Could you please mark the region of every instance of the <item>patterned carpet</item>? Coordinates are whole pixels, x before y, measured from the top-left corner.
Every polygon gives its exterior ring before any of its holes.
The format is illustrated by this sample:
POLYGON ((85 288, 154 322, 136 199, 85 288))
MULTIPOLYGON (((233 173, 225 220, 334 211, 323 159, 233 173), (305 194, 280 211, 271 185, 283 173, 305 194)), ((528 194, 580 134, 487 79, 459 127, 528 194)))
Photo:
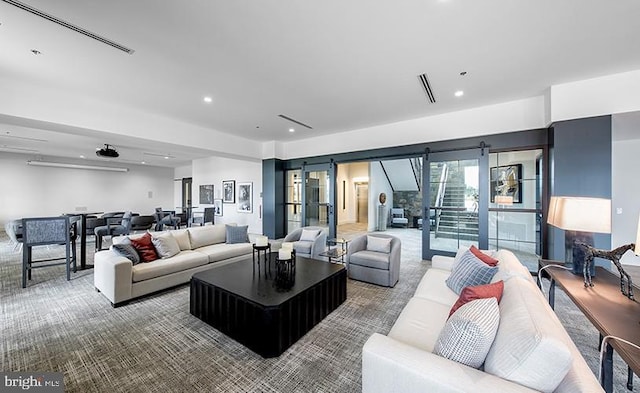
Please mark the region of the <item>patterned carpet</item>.
MULTIPOLYGON (((407 238, 403 241, 401 279, 395 288, 385 288, 350 280, 348 284, 347 301, 277 359, 264 359, 189 314, 189 287, 184 286, 132 302, 125 306, 113 309, 107 300, 93 289, 93 270, 86 270, 73 274, 71 282, 65 282, 63 266, 35 270, 26 290, 21 288, 20 279, 21 252, 13 249, 5 235, 0 232, 0 241, 1 353, 0 369, 4 371, 63 371, 66 392, 194 392, 361 392, 361 347, 373 332, 387 333, 431 263, 419 259, 419 243, 407 238)), ((560 291, 556 293, 556 311, 593 369, 597 371, 597 332, 560 291)), ((616 358, 615 392, 625 392, 626 367, 616 358)), ((61 252, 55 246, 38 251, 43 256, 61 252)), ((90 258, 94 249, 89 244, 90 258)))

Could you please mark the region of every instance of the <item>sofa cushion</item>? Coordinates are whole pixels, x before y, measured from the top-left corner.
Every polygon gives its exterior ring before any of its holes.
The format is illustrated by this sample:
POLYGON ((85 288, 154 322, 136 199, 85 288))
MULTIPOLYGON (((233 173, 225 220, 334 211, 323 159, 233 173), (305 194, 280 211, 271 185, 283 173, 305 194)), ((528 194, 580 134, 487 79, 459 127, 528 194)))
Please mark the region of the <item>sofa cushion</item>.
POLYGON ((469 251, 475 256, 481 260, 485 263, 490 266, 497 266, 499 262, 498 260, 494 258, 489 255, 484 253, 478 249, 478 248, 473 245, 469 247, 469 251))
POLYGON ((514 277, 505 281, 503 297, 499 305, 501 318, 497 334, 492 347, 487 356, 485 363, 485 371, 500 377, 542 392, 552 392, 561 382, 571 367, 572 361, 571 353, 563 341, 566 332, 540 292, 533 282, 519 277, 514 277))
POLYGON ((181 251, 178 243, 172 234, 167 232, 168 233, 154 234, 152 237, 152 242, 155 248, 157 253, 160 258, 168 258, 173 256, 177 254, 181 251))
POLYGON ((489 283, 497 271, 498 267, 490 267, 473 255, 470 251, 466 251, 462 256, 458 264, 454 266, 450 276, 446 281, 447 286, 452 289, 455 293, 460 294, 463 288, 469 286, 483 285, 489 283))
POLYGON ((320 231, 321 230, 315 229, 303 228, 301 232, 300 238, 298 240, 303 241, 314 242, 320 231))
POLYGON ((158 256, 156 251, 152 243, 152 239, 150 233, 146 233, 138 239, 131 238, 130 240, 131 244, 136 250, 140 256, 141 262, 151 262, 157 260, 158 256))
POLYGON ((306 241, 296 241, 294 242, 293 243, 293 249, 299 254, 311 254, 311 250, 313 243, 314 242, 306 241))
POLYGON ((446 285, 446 280, 449 276, 451 272, 447 270, 431 268, 423 276, 415 292, 414 296, 423 298, 438 302, 447 306, 450 308, 457 301, 459 296, 446 285))
POLYGON ((112 245, 112 249, 117 253, 122 256, 132 261, 133 266, 141 262, 140 256, 136 250, 133 246, 130 241, 126 243, 116 244, 112 245))
POLYGON ((388 335, 388 336, 404 343, 428 352, 433 352, 434 347, 438 337, 447 320, 450 306, 441 304, 430 300, 415 297, 410 299, 393 326, 388 335))
POLYGON ((214 225, 203 226, 195 228, 193 227, 188 229, 191 247, 194 250, 198 248, 214 244, 224 243, 226 239, 226 225, 218 224, 214 225))
POLYGON ((225 225, 226 235, 226 244, 249 243, 248 230, 248 225, 243 226, 225 225))
POLYGON ((252 254, 253 250, 251 243, 245 243, 229 244, 223 243, 221 244, 216 244, 199 248, 197 251, 207 256, 209 262, 215 262, 239 256, 252 254))
POLYGON ((505 249, 501 249, 494 254, 494 257, 500 261, 498 265, 498 271, 493 278, 492 283, 501 280, 506 281, 512 277, 521 277, 531 282, 535 282, 530 272, 511 251, 505 249))
POLYGON ((144 263, 138 264, 132 267, 132 278, 134 282, 138 282, 182 271, 199 266, 205 265, 209 262, 207 255, 194 251, 183 251, 171 258, 161 259, 148 263, 144 263))
POLYGON ((464 288, 455 304, 451 307, 450 316, 463 305, 468 303, 474 300, 494 297, 499 304, 503 293, 504 285, 504 281, 499 281, 494 283, 477 286, 469 286, 464 288))
POLYGON ((188 230, 184 229, 180 230, 174 230, 170 232, 172 235, 176 240, 179 246, 181 251, 188 250, 192 250, 188 230))
POLYGON ((434 348, 434 353, 449 359, 478 369, 483 363, 496 335, 500 319, 498 303, 494 297, 474 300, 460 307, 449 319, 440 333, 434 348))
POLYGON ((353 253, 349 258, 349 265, 356 265, 378 269, 389 270, 389 260, 390 254, 373 251, 364 250, 353 253))
POLYGON ((372 236, 367 235, 367 241, 366 250, 376 252, 382 253, 386 253, 386 254, 390 253, 391 247, 391 238, 387 238, 372 236))

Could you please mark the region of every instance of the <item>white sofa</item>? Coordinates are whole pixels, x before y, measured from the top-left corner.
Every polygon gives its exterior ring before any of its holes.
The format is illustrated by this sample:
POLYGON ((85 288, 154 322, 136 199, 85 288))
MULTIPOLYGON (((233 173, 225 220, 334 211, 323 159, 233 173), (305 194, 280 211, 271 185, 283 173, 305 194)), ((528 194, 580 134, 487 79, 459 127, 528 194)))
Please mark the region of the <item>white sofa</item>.
POLYGON ((453 258, 435 256, 432 261, 432 268, 425 273, 414 294, 387 335, 374 333, 364 345, 362 356, 362 393, 419 392, 530 392, 536 391, 573 392, 599 392, 603 391, 594 375, 564 329, 527 270, 510 251, 500 250, 493 255, 499 262, 499 269, 491 282, 504 280, 504 291, 499 305, 500 321, 496 337, 485 361, 484 370, 472 368, 432 353, 440 332, 445 324, 452 306, 459 297, 445 283, 451 272, 453 258))
MULTIPOLYGON (((176 238, 181 251, 175 256, 146 263, 139 263, 134 266, 132 262, 112 249, 95 253, 94 268, 94 287, 109 299, 114 307, 135 298, 161 290, 189 282, 194 273, 241 260, 252 254, 252 243, 226 244, 226 228, 224 224, 220 224, 193 228, 165 231, 170 233, 176 238)), ((118 244, 128 237, 137 239, 145 234, 134 235, 117 237, 113 239, 114 244, 118 244)))

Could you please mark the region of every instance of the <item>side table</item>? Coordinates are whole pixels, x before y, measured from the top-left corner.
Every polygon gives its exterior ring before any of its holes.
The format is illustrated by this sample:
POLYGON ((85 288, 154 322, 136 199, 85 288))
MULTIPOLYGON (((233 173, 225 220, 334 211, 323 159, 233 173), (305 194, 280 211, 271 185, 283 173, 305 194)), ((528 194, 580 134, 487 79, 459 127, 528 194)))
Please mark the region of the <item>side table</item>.
POLYGON ((349 240, 342 238, 331 238, 326 241, 327 246, 327 250, 319 254, 320 255, 328 258, 329 262, 336 263, 346 264, 344 258, 347 253, 349 240))
POLYGON ((253 250, 252 254, 253 260, 253 269, 254 273, 256 264, 258 265, 258 273, 260 273, 260 263, 262 259, 264 261, 265 277, 270 268, 271 264, 270 265, 271 259, 271 243, 269 243, 265 246, 259 246, 255 244, 252 244, 253 250))

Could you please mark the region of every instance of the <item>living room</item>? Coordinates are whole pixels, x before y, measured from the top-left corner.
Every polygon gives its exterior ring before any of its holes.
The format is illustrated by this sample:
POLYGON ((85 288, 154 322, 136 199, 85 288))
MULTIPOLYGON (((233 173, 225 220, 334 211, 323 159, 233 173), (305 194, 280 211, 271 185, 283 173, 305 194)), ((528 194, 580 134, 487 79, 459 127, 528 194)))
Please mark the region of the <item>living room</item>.
MULTIPOLYGON (((234 203, 223 203, 214 223, 246 226, 252 242, 262 234, 276 244, 303 222, 306 191, 289 200, 287 175, 316 173, 326 165, 328 201, 317 201, 330 237, 345 237, 340 229, 359 222, 358 193, 368 186, 366 232, 381 230, 403 239, 400 280, 391 288, 348 279, 346 301, 279 357, 265 359, 189 313, 189 284, 141 297, 114 309, 104 294, 94 291, 94 269, 78 270, 67 283, 60 267, 35 271, 26 289, 20 287, 22 251, 0 231, 0 277, 3 309, 2 372, 62 372, 66 391, 363 391, 362 349, 372 333, 388 334, 428 270, 433 255, 453 255, 457 249, 436 249, 427 223, 430 205, 421 205, 422 214, 400 204, 392 175, 385 175, 384 162, 399 159, 433 163, 436 155, 471 149, 494 160, 477 171, 483 192, 477 208, 468 194, 464 212, 487 211, 486 226, 503 225, 485 236, 491 244, 519 251, 525 245, 541 258, 565 261, 565 231, 534 220, 511 220, 511 224, 527 223, 526 237, 499 218, 515 214, 546 217, 551 196, 607 197, 611 202, 611 233, 595 235, 594 246, 608 250, 635 241, 640 210, 636 199, 640 117, 640 56, 635 49, 639 5, 633 1, 556 4, 550 1, 514 5, 504 1, 477 4, 456 0, 391 5, 359 1, 348 4, 299 4, 291 2, 185 4, 144 2, 105 4, 33 1, 0 1, 0 87, 0 169, 5 186, 0 189, 0 225, 23 218, 120 211, 152 215, 155 207, 178 212, 188 208, 199 213, 214 205, 200 197, 201 187, 212 191, 213 200, 223 200, 226 183, 236 192, 234 203), (499 205, 489 194, 490 169, 503 166, 502 155, 539 150, 544 174, 539 202, 530 188, 523 193, 524 204, 499 205), (125 48, 128 52, 33 13, 31 7, 125 48), (390 208, 404 207, 408 225, 391 229, 390 208), (108 159, 94 155, 105 143, 114 147, 121 157, 108 159), (238 186, 250 191, 248 207, 239 207, 238 186), (380 225, 380 193, 386 196, 385 225, 380 225), (190 204, 183 199, 185 179, 190 179, 190 204)), ((557 290, 555 312, 597 379, 600 351, 597 331, 566 295, 557 290)), ((623 359, 614 354, 613 391, 625 391, 629 372, 623 359)), ((511 161, 523 164, 523 181, 534 183, 535 156, 511 161)), ((423 200, 428 201, 424 178, 409 169, 423 200)), ((623 266, 640 266, 640 258, 630 252, 623 257, 623 266)), ((94 264, 93 240, 88 241, 87 264, 94 264)), ((616 270, 608 261, 598 259, 597 265, 616 270)), ((631 372, 634 392, 640 383, 631 372)))

